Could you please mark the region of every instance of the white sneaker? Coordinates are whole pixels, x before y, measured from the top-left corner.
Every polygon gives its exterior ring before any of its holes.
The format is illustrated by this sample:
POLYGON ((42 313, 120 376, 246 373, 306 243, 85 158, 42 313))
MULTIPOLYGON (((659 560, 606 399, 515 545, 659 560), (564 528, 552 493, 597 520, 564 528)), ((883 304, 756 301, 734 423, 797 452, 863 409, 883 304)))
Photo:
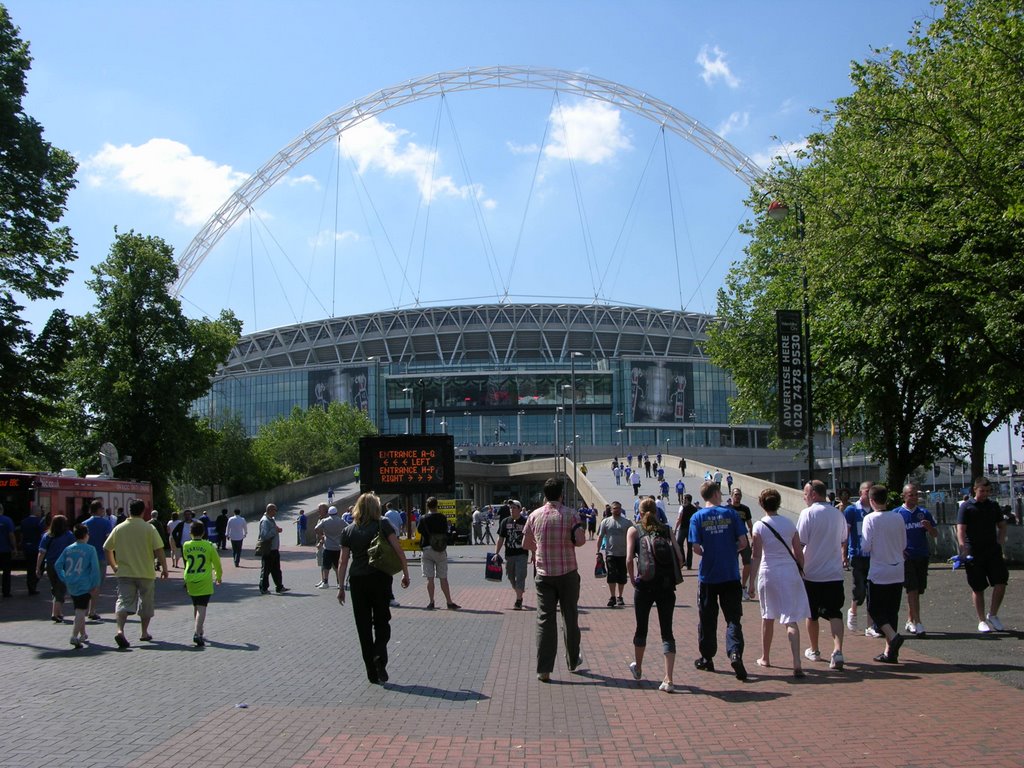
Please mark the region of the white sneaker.
POLYGON ((904 630, 910 634, 917 634, 916 625, 913 621, 908 620, 905 625, 904 630))
POLYGON ((670 693, 674 693, 674 684, 667 682, 662 682, 659 686, 659 691, 670 693))
POLYGON ((915 625, 915 630, 914 634, 919 635, 925 635, 926 633, 925 629, 921 623, 917 622, 915 625))
POLYGON ((804 655, 808 660, 815 661, 819 661, 821 658, 820 651, 818 651, 808 648, 804 651, 804 655))
POLYGON ((316 586, 315 584, 315 588, 319 589, 323 589, 328 587, 328 586, 327 582, 321 580, 316 586))
POLYGON ((993 630, 1001 632, 1006 631, 1005 627, 997 616, 992 614, 987 614, 986 620, 993 630))
POLYGON ((845 660, 841 651, 834 651, 831 655, 829 666, 830 669, 838 670, 842 670, 844 666, 845 660))
POLYGON ((641 671, 636 662, 634 661, 629 664, 629 669, 633 679, 639 681, 641 678, 641 671))
POLYGON ((847 621, 846 623, 847 629, 852 631, 857 630, 858 616, 851 607, 847 613, 847 621))
POLYGON ((990 633, 994 629, 987 620, 983 620, 979 622, 977 629, 981 633, 990 633))
POLYGON ((875 629, 872 625, 866 628, 864 633, 866 637, 879 638, 884 637, 884 634, 875 629))

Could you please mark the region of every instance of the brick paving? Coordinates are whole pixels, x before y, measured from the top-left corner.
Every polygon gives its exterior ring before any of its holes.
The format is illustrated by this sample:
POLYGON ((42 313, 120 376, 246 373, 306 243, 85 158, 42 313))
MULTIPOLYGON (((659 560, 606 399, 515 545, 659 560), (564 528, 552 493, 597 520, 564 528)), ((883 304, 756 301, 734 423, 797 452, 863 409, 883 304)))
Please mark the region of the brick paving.
MULTIPOLYGON (((547 686, 535 680, 535 594, 528 588, 525 611, 511 611, 513 594, 508 585, 483 581, 483 547, 451 548, 453 595, 465 610, 427 612, 425 583, 414 566, 412 587, 396 592, 389 684, 376 687, 365 682, 350 607, 337 605, 335 590, 319 590, 312 548, 287 547, 283 556, 287 595, 257 595, 258 562, 249 555, 238 570, 226 559, 225 580, 209 609, 206 649, 192 646, 191 610, 176 570, 169 582, 158 583, 158 612, 151 627, 157 642, 139 643, 138 623, 129 623, 130 650, 116 650, 111 619, 87 626, 94 644, 77 652, 67 644, 71 626, 49 623, 48 600, 24 596, 24 581, 16 578, 16 596, 0 603, 0 661, 5 675, 0 707, 0 765, 7 767, 251 766, 311 768, 342 766, 615 766, 926 766, 965 763, 975 766, 1024 765, 1024 747, 1014 722, 1024 703, 1023 633, 978 637, 962 575, 936 566, 923 606, 929 637, 908 639, 897 668, 870 662, 882 643, 859 635, 846 639, 847 670, 830 673, 826 663, 806 663, 807 679, 794 681, 787 667, 758 670, 759 622, 754 603, 744 603, 749 682, 738 683, 721 654, 718 673, 697 672, 691 664, 696 654, 695 576, 688 576, 678 595, 675 629, 678 648, 675 695, 659 693, 661 661, 656 622, 652 624, 643 682, 631 680, 633 610, 608 609, 606 585, 584 572, 581 606, 585 665, 580 675, 558 667, 547 686)), ((1019 572, 1014 572, 1002 618, 1010 628, 1024 628, 1019 572)), ((783 632, 777 630, 771 659, 782 665, 789 655, 783 632)), ((585 572, 592 563, 594 544, 589 542, 581 558, 585 572)), ((101 607, 112 612, 112 580, 101 607)))

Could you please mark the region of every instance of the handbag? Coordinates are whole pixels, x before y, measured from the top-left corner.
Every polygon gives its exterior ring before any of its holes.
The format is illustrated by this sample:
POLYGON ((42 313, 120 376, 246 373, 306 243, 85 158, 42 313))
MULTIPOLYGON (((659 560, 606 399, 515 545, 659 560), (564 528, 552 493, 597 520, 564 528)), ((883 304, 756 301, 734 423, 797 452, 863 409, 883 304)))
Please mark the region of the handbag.
POLYGON ((256 555, 261 556, 269 554, 271 550, 271 542, 267 539, 258 539, 256 543, 254 551, 256 555))
POLYGON ((607 576, 607 570, 604 555, 600 552, 598 552, 596 558, 594 573, 595 578, 602 578, 607 576))
POLYGON ((488 552, 485 567, 485 579, 489 581, 503 581, 502 558, 497 554, 492 552, 488 552))
POLYGON ((382 526, 368 548, 369 565, 391 576, 403 570, 401 559, 383 533, 382 526))

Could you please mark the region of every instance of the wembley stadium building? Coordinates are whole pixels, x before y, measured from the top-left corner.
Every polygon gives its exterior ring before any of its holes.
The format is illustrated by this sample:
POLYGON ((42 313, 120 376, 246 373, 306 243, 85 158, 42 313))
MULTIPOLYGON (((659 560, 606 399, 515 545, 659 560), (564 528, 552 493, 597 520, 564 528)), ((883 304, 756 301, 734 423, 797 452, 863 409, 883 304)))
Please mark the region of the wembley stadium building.
POLYGON ((392 310, 328 319, 244 335, 214 378, 211 393, 196 405, 201 415, 239 414, 248 432, 292 410, 341 401, 366 412, 384 435, 421 431, 449 433, 465 452, 503 446, 513 455, 551 454, 561 444, 581 451, 597 445, 623 453, 633 449, 767 448, 768 428, 764 425, 730 425, 728 400, 736 388, 727 373, 709 361, 703 348, 711 316, 687 312, 595 304, 500 304, 392 310), (575 411, 575 432, 569 416, 575 411))

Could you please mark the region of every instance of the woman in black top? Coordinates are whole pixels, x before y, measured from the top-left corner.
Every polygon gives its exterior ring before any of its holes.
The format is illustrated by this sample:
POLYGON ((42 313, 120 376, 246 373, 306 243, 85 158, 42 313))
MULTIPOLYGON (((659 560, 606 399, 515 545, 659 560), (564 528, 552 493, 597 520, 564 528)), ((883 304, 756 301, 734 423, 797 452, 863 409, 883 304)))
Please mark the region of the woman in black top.
POLYGON ((353 511, 354 522, 341 533, 341 560, 339 568, 338 602, 345 605, 345 582, 350 560, 352 564, 349 579, 354 617, 368 679, 375 684, 387 682, 387 645, 390 638, 390 600, 392 592, 392 576, 370 565, 368 550, 378 532, 382 532, 400 558, 403 572, 402 587, 408 588, 410 581, 408 565, 395 531, 389 522, 381 517, 380 499, 372 492, 363 494, 358 498, 353 511))
POLYGON ((654 578, 648 581, 639 580, 635 560, 639 555, 642 536, 660 536, 675 552, 675 564, 682 563, 682 556, 669 528, 658 520, 658 512, 655 500, 648 496, 639 503, 640 522, 627 530, 627 553, 626 558, 629 580, 635 586, 634 601, 636 628, 633 640, 635 661, 628 665, 634 680, 641 680, 651 608, 656 606, 658 615, 664 658, 664 676, 658 690, 668 693, 674 692, 673 675, 676 650, 673 629, 677 569, 675 565, 657 563, 654 578))

